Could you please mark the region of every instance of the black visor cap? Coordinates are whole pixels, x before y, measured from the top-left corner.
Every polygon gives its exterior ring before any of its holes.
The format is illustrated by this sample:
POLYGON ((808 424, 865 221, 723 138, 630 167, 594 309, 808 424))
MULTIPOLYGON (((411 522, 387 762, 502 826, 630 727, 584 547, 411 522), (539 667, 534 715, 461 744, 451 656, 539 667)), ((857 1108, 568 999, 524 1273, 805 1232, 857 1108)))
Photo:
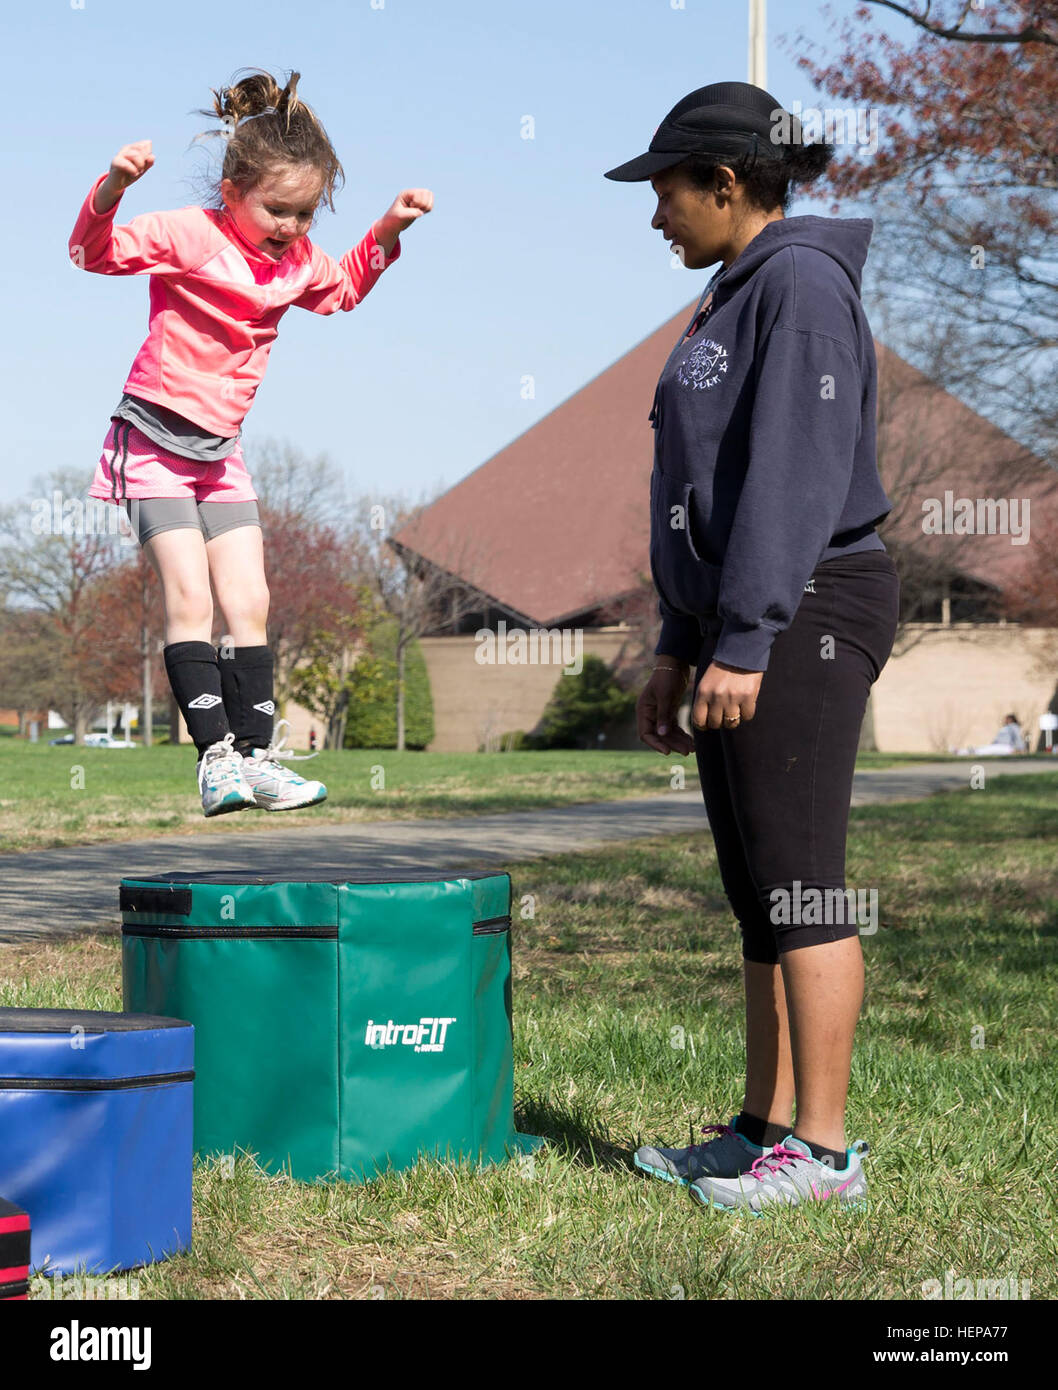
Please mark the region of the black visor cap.
POLYGON ((698 88, 680 101, 657 127, 648 151, 606 172, 605 177, 617 181, 643 181, 697 153, 733 159, 755 150, 757 158, 782 159, 785 142, 780 138, 785 131, 790 144, 801 142, 801 124, 771 94, 748 83, 725 82, 698 88))

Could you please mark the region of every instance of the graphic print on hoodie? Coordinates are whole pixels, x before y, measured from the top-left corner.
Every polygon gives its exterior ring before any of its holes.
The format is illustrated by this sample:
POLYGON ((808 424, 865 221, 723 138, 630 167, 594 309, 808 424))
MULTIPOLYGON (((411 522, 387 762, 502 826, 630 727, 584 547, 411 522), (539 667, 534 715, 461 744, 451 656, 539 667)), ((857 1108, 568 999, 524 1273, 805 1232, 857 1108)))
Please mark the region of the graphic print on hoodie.
POLYGON ((655 651, 697 664, 706 619, 718 617, 722 623, 713 659, 750 670, 766 670, 772 641, 791 624, 811 574, 819 562, 861 550, 885 548, 873 528, 893 508, 878 476, 876 460, 877 373, 873 339, 860 300, 861 275, 873 227, 872 220, 802 216, 769 222, 729 267, 711 280, 712 300, 698 328, 675 347, 660 375, 650 417, 656 433, 651 486, 651 567, 663 628, 655 651))

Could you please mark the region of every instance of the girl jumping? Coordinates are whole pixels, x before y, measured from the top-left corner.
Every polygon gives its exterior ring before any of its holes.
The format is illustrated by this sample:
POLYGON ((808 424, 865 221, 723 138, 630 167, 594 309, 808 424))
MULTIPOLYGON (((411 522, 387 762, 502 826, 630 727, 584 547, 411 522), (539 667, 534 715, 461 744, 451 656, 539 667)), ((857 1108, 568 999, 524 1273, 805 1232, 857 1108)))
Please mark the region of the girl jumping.
POLYGON ((164 666, 198 756, 198 784, 206 817, 257 805, 273 812, 322 802, 327 790, 319 781, 307 781, 278 761, 291 755, 274 725, 273 659, 266 632, 269 602, 257 498, 240 447, 241 425, 260 383, 281 317, 292 304, 324 315, 354 308, 401 253, 399 235, 434 204, 429 189, 405 189, 339 264, 307 237, 321 199, 333 210, 333 194, 344 173, 321 122, 295 94, 299 74, 293 71, 283 89, 269 73, 250 69, 251 75, 214 94, 214 108, 199 113, 220 118, 226 146, 221 177, 210 206, 143 214, 115 227, 114 216, 123 191, 154 165, 149 139, 124 146, 89 191, 70 236, 70 258, 84 270, 111 275, 150 275, 150 327, 114 408, 89 495, 124 506, 143 550, 162 584, 165 613, 164 666), (211 581, 233 644, 214 648, 211 581))

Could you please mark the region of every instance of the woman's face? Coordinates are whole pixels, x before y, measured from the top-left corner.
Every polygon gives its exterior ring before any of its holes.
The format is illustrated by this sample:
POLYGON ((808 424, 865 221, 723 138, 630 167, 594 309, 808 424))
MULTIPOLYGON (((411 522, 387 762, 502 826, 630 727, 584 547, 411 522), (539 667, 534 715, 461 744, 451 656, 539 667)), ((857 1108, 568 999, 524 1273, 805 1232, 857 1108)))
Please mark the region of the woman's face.
POLYGON ((739 224, 740 191, 729 168, 719 174, 718 192, 706 192, 691 185, 675 165, 655 175, 650 181, 659 201, 650 226, 662 232, 673 248, 680 247, 683 264, 690 269, 702 269, 712 265, 730 255, 733 238, 739 224))
POLYGON ((256 186, 242 195, 230 179, 224 179, 221 184, 222 197, 239 230, 253 244, 278 261, 289 249, 292 243, 309 231, 322 191, 322 180, 314 170, 301 171, 287 168, 268 173, 256 186))

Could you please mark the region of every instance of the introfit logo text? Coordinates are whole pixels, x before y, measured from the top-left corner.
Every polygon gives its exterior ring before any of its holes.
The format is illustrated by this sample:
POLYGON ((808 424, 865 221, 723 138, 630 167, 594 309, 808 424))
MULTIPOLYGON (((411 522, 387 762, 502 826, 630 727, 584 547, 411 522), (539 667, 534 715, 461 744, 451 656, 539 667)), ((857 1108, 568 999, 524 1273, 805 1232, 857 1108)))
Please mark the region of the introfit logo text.
POLYGON ((374 1049, 396 1044, 412 1046, 415 1052, 443 1052, 448 1026, 457 1021, 455 1017, 422 1017, 418 1022, 401 1025, 390 1020, 384 1024, 375 1024, 371 1019, 367 1022, 364 1043, 374 1049), (425 1038, 429 1032, 429 1041, 425 1038))

